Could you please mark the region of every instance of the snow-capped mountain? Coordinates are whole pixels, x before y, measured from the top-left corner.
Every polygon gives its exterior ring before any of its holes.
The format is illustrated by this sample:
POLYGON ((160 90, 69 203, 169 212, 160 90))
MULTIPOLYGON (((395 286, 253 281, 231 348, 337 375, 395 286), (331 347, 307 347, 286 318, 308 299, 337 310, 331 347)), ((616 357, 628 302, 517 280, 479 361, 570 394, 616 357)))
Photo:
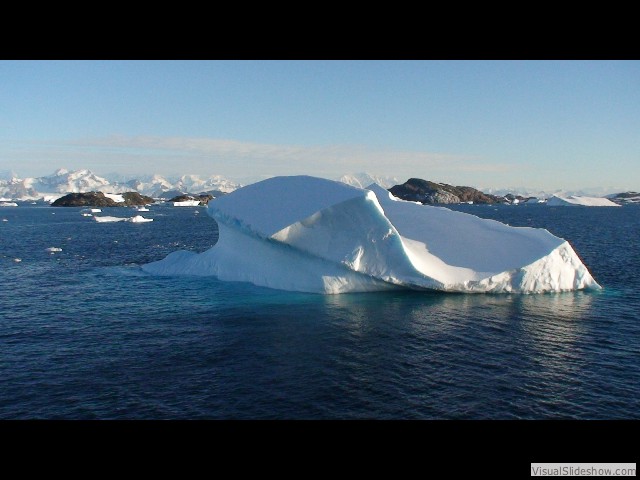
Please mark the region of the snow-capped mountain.
POLYGON ((363 172, 359 173, 351 174, 346 174, 335 180, 343 183, 360 188, 365 188, 374 183, 379 185, 385 188, 389 188, 395 185, 402 183, 404 183, 397 178, 388 176, 378 176, 363 172))
POLYGON ((96 175, 90 171, 85 169, 74 171, 69 171, 65 169, 59 169, 51 175, 40 177, 19 179, 16 174, 9 180, 0 180, 0 195, 7 196, 16 199, 21 200, 35 199, 52 196, 59 194, 76 193, 92 191, 99 191, 117 193, 121 193, 124 191, 109 183, 110 182, 105 179, 96 175))
POLYGON ((70 171, 62 168, 55 171, 53 175, 38 178, 26 179, 23 181, 26 186, 30 187, 39 192, 56 193, 77 193, 91 191, 101 191, 101 189, 111 185, 107 179, 98 176, 89 170, 85 169, 74 171, 70 171))
POLYGON ((14 177, 8 180, 4 180, 0 179, 0 197, 12 199, 35 199, 43 197, 38 192, 34 190, 26 180, 21 180, 16 177, 14 177))
POLYGON ((129 180, 125 182, 115 183, 118 185, 124 185, 128 191, 136 191, 142 194, 157 198, 167 191, 175 190, 175 185, 171 182, 162 176, 157 174, 149 176, 145 176, 138 178, 129 180))
POLYGON ((184 175, 175 181, 171 181, 164 177, 156 174, 132 179, 125 181, 110 181, 86 169, 71 171, 62 168, 55 171, 52 175, 20 179, 14 172, 5 172, 4 178, 0 178, 0 196, 20 200, 34 200, 44 198, 57 197, 70 193, 81 193, 94 191, 106 193, 121 193, 136 191, 141 194, 159 198, 163 193, 171 191, 178 191, 186 193, 199 193, 205 191, 216 190, 227 193, 239 188, 241 185, 219 175, 215 175, 205 178, 195 175, 184 175))
POLYGON ((183 175, 174 184, 174 188, 188 192, 200 192, 213 190, 217 190, 228 193, 240 187, 240 185, 225 178, 219 175, 211 176, 207 178, 202 178, 197 175, 183 175))

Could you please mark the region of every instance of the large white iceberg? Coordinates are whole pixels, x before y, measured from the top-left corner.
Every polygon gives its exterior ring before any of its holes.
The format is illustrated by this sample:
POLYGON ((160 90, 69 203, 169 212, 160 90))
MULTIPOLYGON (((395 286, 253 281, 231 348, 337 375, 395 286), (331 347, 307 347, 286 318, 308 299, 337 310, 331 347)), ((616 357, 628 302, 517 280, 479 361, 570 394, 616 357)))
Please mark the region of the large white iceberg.
POLYGON ((574 195, 568 196, 563 196, 555 195, 547 201, 547 206, 598 206, 617 207, 621 206, 606 198, 600 197, 576 196, 574 195))
POLYGON ((250 282, 257 285, 293 291, 332 293, 374 291, 395 288, 421 289, 460 292, 554 292, 599 287, 568 242, 543 229, 510 226, 461 212, 399 200, 377 184, 363 189, 328 180, 305 176, 271 178, 245 187, 209 202, 206 212, 219 223, 219 241, 204 253, 177 251, 160 261, 144 265, 142 270, 157 275, 213 275, 222 280, 250 282))

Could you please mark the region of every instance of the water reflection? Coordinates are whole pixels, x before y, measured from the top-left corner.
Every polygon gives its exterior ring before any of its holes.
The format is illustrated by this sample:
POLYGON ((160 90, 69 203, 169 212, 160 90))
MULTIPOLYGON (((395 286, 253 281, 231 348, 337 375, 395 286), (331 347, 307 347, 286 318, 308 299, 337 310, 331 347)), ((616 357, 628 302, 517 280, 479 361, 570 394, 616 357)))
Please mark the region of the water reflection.
POLYGON ((432 336, 466 328, 471 325, 476 326, 481 322, 489 322, 494 328, 504 328, 516 319, 523 318, 527 320, 524 324, 531 335, 548 334, 554 336, 559 335, 564 338, 571 330, 576 328, 575 322, 590 311, 594 293, 576 292, 558 294, 524 295, 451 294, 412 292, 408 291, 373 294, 355 294, 324 296, 319 298, 327 310, 335 319, 339 319, 354 332, 366 333, 381 322, 391 321, 399 328, 432 336), (553 328, 559 331, 548 331, 553 328))
POLYGON ((379 388, 381 394, 395 391, 407 410, 400 414, 418 418, 536 418, 552 416, 560 404, 565 416, 570 416, 572 398, 578 395, 571 380, 585 364, 580 347, 587 328, 583 321, 590 314, 596 294, 585 292, 537 295, 472 295, 405 292, 396 292, 382 295, 342 295, 322 298, 336 335, 331 349, 332 359, 341 371, 352 370, 347 390, 353 395, 369 398, 379 388))
POLYGON ((589 366, 591 362, 589 354, 584 348, 585 343, 591 341, 589 327, 594 300, 600 295, 594 292, 577 292, 575 293, 545 296, 540 298, 523 298, 520 303, 522 321, 520 325, 522 334, 522 347, 529 359, 530 366, 523 379, 528 391, 535 395, 525 402, 535 415, 547 418, 578 418, 585 415, 590 406, 587 400, 594 393, 588 391, 589 366))
POLYGON ((576 293, 557 294, 538 296, 527 296, 520 299, 518 308, 523 319, 522 330, 533 350, 537 352, 541 363, 550 365, 560 357, 569 354, 574 351, 577 343, 584 335, 586 328, 582 320, 586 319, 591 311, 594 298, 598 296, 598 292, 574 292, 576 293))

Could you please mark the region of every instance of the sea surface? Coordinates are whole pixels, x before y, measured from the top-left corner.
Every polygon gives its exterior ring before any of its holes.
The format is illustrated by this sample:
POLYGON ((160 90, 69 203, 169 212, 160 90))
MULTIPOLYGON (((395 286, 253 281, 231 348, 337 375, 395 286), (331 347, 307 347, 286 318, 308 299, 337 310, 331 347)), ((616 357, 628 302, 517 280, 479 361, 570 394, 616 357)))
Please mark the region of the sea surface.
MULTIPOLYGON (((141 215, 155 220, 149 223, 98 223, 80 215, 80 209, 27 204, 0 208, 0 419, 640 419, 640 205, 619 208, 461 205, 452 208, 517 226, 542 227, 569 241, 604 290, 540 295, 445 294, 413 291, 333 295, 292 293, 205 277, 157 277, 144 274, 139 267, 179 249, 205 251, 217 240, 217 226, 202 207, 153 206, 141 215)), ((126 208, 103 209, 102 215, 131 216, 137 212, 126 208)))

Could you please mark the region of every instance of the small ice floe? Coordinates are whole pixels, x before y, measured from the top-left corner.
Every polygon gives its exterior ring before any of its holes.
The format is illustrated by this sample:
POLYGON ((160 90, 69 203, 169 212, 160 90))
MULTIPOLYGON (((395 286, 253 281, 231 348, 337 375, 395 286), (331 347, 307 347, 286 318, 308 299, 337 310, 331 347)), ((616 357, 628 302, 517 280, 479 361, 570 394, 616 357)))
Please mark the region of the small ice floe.
POLYGON ((2 201, 4 202, 0 202, 0 207, 17 207, 18 205, 17 203, 13 202, 6 202, 2 201))
POLYGON ((23 260, 19 258, 15 258, 12 260, 16 263, 18 263, 22 261, 23 260))
POLYGON ((57 247, 49 247, 44 250, 51 253, 60 252, 62 251, 62 249, 57 247))
POLYGON ((8 219, 7 218, 3 218, 2 221, 3 222, 8 222, 8 219))
POLYGON ((99 217, 101 216, 94 216, 93 219, 95 221, 101 223, 122 222, 127 220, 127 218, 121 217, 105 216, 99 217))
POLYGON ((136 211, 143 212, 147 212, 150 210, 145 206, 139 206, 135 208, 136 211))
POLYGON ((124 222, 139 223, 150 222, 154 220, 152 219, 145 218, 139 215, 130 218, 120 217, 105 216, 101 217, 95 216, 92 218, 97 222, 101 223, 120 222, 124 222))
POLYGON ((127 221, 134 223, 140 223, 151 222, 154 220, 149 218, 144 218, 143 216, 139 215, 132 217, 127 221))

